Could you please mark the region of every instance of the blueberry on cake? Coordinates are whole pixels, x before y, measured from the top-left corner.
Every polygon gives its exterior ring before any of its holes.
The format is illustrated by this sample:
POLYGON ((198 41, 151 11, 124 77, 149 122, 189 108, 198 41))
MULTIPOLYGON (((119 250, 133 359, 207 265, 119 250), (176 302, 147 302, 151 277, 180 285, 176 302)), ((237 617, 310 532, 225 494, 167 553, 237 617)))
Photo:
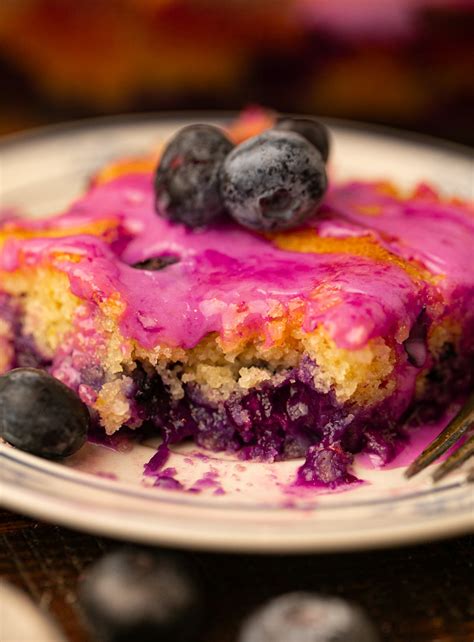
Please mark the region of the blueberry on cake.
POLYGON ((472 386, 474 351, 474 215, 469 203, 444 199, 425 184, 406 194, 386 182, 350 182, 328 185, 326 166, 329 144, 326 130, 315 121, 249 116, 227 130, 200 124, 179 131, 157 158, 127 159, 104 169, 93 180, 85 194, 62 215, 37 221, 10 217, 0 224, 0 373, 24 366, 43 369, 74 390, 91 411, 94 422, 109 436, 122 428, 155 430, 166 445, 190 438, 205 449, 233 451, 243 458, 270 461, 304 457, 298 475, 300 483, 332 486, 351 481, 350 466, 355 453, 367 450, 386 462, 394 455, 406 417, 425 408, 439 409, 472 386))

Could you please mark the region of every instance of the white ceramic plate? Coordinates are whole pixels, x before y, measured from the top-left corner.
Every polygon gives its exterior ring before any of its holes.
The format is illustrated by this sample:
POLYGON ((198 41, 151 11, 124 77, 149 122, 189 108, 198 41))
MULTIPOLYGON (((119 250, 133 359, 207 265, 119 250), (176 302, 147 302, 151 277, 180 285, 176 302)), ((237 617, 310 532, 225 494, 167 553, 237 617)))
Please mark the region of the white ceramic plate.
MULTIPOLYGON (((173 467, 185 491, 152 486, 154 480, 143 476, 143 464, 151 458, 155 444, 136 444, 128 451, 114 451, 90 443, 64 464, 48 462, 1 444, 1 500, 10 509, 75 528, 123 539, 185 547, 238 551, 315 551, 366 548, 420 541, 467 532, 474 526, 474 489, 465 482, 465 472, 456 473, 435 487, 431 483, 429 469, 408 483, 403 477, 405 461, 401 457, 390 469, 378 470, 357 463, 359 474, 367 483, 343 492, 321 494, 314 491, 295 492, 289 484, 300 461, 271 464, 244 462, 224 454, 205 453, 188 444, 176 447, 168 466, 173 467), (185 492, 198 485, 200 493, 185 492)), ((82 191, 89 175, 107 161, 121 155, 144 151, 184 124, 184 119, 110 119, 81 123, 6 139, 0 150, 2 205, 20 207, 33 216, 58 212, 82 191)), ((473 164, 468 153, 459 148, 442 146, 341 123, 333 123, 333 168, 336 178, 390 178, 406 188, 423 179, 436 184, 444 193, 473 198, 473 164)), ((419 434, 419 447, 429 437, 419 434)))

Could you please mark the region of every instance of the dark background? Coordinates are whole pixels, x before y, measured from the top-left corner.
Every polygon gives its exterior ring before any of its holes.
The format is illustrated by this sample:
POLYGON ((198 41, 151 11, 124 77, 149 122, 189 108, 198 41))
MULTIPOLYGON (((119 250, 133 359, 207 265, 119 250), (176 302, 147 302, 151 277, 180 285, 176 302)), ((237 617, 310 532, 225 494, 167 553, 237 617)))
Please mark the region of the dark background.
MULTIPOLYGON (((185 553, 184 562, 195 570, 207 606, 204 630, 198 642, 237 642, 238 631, 244 618, 269 598, 288 591, 305 590, 339 596, 356 603, 366 610, 380 635, 380 642, 472 642, 474 638, 474 581, 473 538, 465 537, 435 543, 387 550, 319 555, 281 556, 232 555, 192 552, 185 553)), ((67 636, 68 642, 99 642, 86 632, 80 618, 77 600, 77 586, 90 564, 120 544, 9 514, 0 511, 0 549, 6 552, 0 556, 0 575, 23 589, 46 611, 53 616, 67 636)))
POLYGON ((380 123, 426 133, 468 144, 474 143, 472 116, 474 108, 474 2, 467 0, 80 0, 1 0, 0 5, 0 74, 3 86, 0 113, 0 134, 52 122, 98 115, 136 111, 187 109, 236 109, 256 103, 279 110, 301 112, 380 123))

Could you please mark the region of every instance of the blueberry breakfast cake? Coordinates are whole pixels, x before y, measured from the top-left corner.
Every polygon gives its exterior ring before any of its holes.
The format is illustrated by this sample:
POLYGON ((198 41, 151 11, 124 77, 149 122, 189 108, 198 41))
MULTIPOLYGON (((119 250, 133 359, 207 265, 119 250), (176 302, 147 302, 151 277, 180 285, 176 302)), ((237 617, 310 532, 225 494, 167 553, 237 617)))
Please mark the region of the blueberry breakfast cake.
POLYGON ((121 160, 97 174, 85 194, 60 216, 35 221, 9 216, 0 225, 0 373, 24 366, 44 369, 76 392, 89 407, 94 421, 109 435, 123 428, 156 430, 167 445, 191 437, 204 448, 237 452, 241 458, 273 461, 297 457, 306 458, 298 473, 300 483, 334 485, 352 480, 348 469, 355 453, 365 450, 388 462, 402 440, 401 421, 424 408, 442 408, 454 394, 462 393, 472 385, 474 352, 474 216, 469 203, 441 198, 432 188, 422 184, 408 194, 385 182, 352 182, 328 185, 326 165, 329 150, 326 129, 314 120, 280 119, 256 112, 245 115, 226 131, 204 124, 181 129, 157 157, 121 160))

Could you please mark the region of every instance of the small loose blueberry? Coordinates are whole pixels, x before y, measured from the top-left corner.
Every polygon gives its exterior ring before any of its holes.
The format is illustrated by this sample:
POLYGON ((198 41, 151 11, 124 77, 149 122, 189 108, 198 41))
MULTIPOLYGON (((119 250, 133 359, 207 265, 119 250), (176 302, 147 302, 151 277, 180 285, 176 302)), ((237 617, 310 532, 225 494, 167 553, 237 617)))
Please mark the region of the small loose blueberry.
POLYGON ((268 231, 284 230, 299 226, 315 214, 327 188, 327 179, 324 163, 318 150, 301 135, 293 132, 268 130, 263 133, 246 141, 235 148, 227 157, 223 165, 221 175, 221 188, 225 206, 232 217, 245 227, 255 230, 268 231))
POLYGON ((329 156, 330 146, 330 141, 327 127, 319 121, 312 118, 282 117, 277 122, 275 126, 276 130, 296 132, 301 135, 316 147, 320 153, 325 163, 327 162, 329 156))
POLYGON ((284 595, 272 600, 248 619, 244 624, 238 642, 378 642, 379 638, 372 624, 361 610, 339 598, 333 597, 324 597, 308 593, 298 592, 284 595))
POLYGON ((79 599, 86 622, 95 638, 103 642, 129 642, 133 640, 140 642, 190 642, 195 639, 200 624, 201 614, 199 595, 194 581, 178 559, 174 556, 156 553, 143 549, 128 548, 108 554, 88 569, 79 587, 79 599))
POLYGON ((6 441, 17 448, 45 458, 63 458, 76 452, 85 442, 90 422, 90 415, 87 407, 74 392, 58 380, 41 370, 30 368, 17 368, 0 377, 0 436, 6 441))
POLYGON ((178 263, 180 259, 174 255, 163 255, 161 256, 153 257, 140 262, 134 263, 131 267, 141 270, 156 271, 163 269, 171 265, 178 263))
POLYGON ((207 224, 224 212, 220 192, 220 171, 223 160, 234 146, 221 129, 210 125, 188 125, 180 130, 166 147, 156 171, 155 184, 156 209, 158 214, 173 221, 180 222, 192 227, 198 227, 207 224))

